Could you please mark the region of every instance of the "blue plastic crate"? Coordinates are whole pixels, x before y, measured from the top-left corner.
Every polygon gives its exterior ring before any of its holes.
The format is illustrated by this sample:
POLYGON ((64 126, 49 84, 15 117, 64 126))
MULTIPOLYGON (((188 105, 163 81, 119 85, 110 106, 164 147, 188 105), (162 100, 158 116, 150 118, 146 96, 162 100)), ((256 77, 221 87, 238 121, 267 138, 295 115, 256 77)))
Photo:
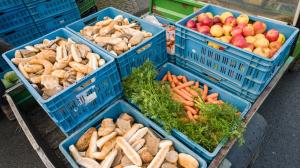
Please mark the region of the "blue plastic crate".
MULTIPOLYGON (((202 85, 205 84, 209 87, 209 93, 215 93, 215 92, 219 93, 219 99, 231 104, 237 108, 242 113, 240 117, 244 117, 247 113, 251 107, 251 103, 221 88, 216 85, 193 74, 173 64, 169 63, 166 64, 159 68, 159 73, 156 79, 160 80, 165 76, 168 71, 175 75, 181 75, 185 76, 190 80, 199 81, 202 85)), ((219 143, 219 145, 215 148, 213 152, 210 152, 200 145, 196 143, 191 140, 185 135, 178 131, 174 129, 172 131, 172 135, 190 148, 196 153, 202 156, 209 162, 215 157, 226 142, 226 137, 224 137, 223 141, 219 143)), ((132 104, 137 108, 139 108, 138 105, 132 104)), ((130 100, 127 101, 131 102, 130 100)))
POLYGON ((147 127, 151 128, 157 135, 164 139, 168 139, 172 141, 173 141, 173 146, 175 147, 176 151, 188 154, 192 156, 197 160, 198 160, 200 168, 206 168, 207 166, 206 162, 204 160, 173 137, 169 135, 158 126, 154 123, 142 115, 141 113, 131 106, 124 101, 123 100, 119 100, 102 112, 96 117, 82 128, 75 133, 73 134, 62 142, 59 147, 61 151, 73 168, 78 168, 79 166, 73 158, 69 152, 69 146, 76 143, 77 141, 82 135, 85 131, 91 127, 95 127, 98 128, 102 120, 106 118, 111 118, 115 120, 123 113, 125 112, 132 116, 135 120, 136 123, 140 123, 147 127))
POLYGON ((64 27, 69 24, 79 19, 80 19, 80 15, 78 11, 79 10, 71 10, 52 17, 50 17, 46 19, 36 22, 36 25, 39 31, 42 35, 46 34, 60 28, 64 27))
POLYGON ((20 5, 15 7, 0 11, 0 33, 6 32, 25 25, 31 23, 33 23, 33 21, 30 15, 25 6, 26 5, 20 5))
MULTIPOLYGON (((157 15, 154 15, 161 24, 172 25, 176 26, 175 25, 175 22, 172 21, 164 18, 157 15)), ((168 53, 168 62, 173 63, 175 63, 175 58, 174 54, 168 53)), ((166 31, 166 35, 167 37, 167 33, 166 31)), ((175 48, 175 43, 174 46, 175 48)))
POLYGON ((75 0, 38 0, 40 1, 35 1, 31 3, 27 3, 25 2, 27 6, 27 8, 32 17, 36 22, 46 18, 54 16, 62 13, 67 11, 74 10, 78 10, 75 0))
POLYGON ((21 0, 1 0, 0 3, 0 10, 2 13, 2 10, 7 9, 9 9, 23 4, 23 1, 21 0))
POLYGON ((295 41, 298 32, 297 28, 281 24, 267 19, 251 16, 249 16, 250 20, 255 21, 261 21, 266 23, 268 29, 275 28, 285 35, 286 41, 279 51, 270 59, 259 56, 245 50, 239 48, 227 43, 222 42, 212 37, 207 36, 185 27, 186 22, 201 13, 211 12, 215 15, 219 15, 226 11, 232 12, 235 17, 240 16, 239 12, 232 10, 212 5, 208 5, 195 13, 183 19, 176 23, 176 56, 183 58, 180 65, 189 70, 191 68, 197 70, 196 74, 206 73, 214 78, 219 79, 218 85, 226 87, 231 91, 235 91, 240 96, 248 100, 253 101, 258 97, 270 80, 285 61, 295 41), (224 48, 224 51, 219 50, 208 46, 206 42, 213 42, 224 48), (248 95, 252 95, 250 99, 248 95))
POLYGON ((138 67, 144 63, 144 61, 148 59, 154 62, 155 66, 158 67, 162 65, 167 62, 166 43, 166 39, 165 30, 162 28, 149 23, 143 20, 132 15, 114 8, 110 7, 102 10, 94 14, 73 23, 67 26, 67 28, 76 34, 85 39, 91 43, 112 56, 116 59, 117 65, 122 78, 126 77, 130 74, 133 67, 138 67), (141 26, 143 30, 153 33, 153 37, 149 38, 138 45, 133 47, 128 51, 118 56, 116 56, 103 48, 95 44, 91 41, 87 39, 80 35, 79 31, 83 29, 86 25, 93 25, 97 22, 102 20, 106 16, 113 18, 118 15, 122 15, 130 20, 134 20, 138 22, 141 26))
POLYGON ((2 38, 8 43, 15 47, 30 41, 39 37, 40 37, 40 34, 34 23, 30 23, 30 24, 25 25, 21 27, 16 28, 7 32, 0 33, 0 37, 2 38))
POLYGON ((121 95, 122 91, 121 81, 117 69, 114 59, 108 55, 67 30, 62 28, 28 43, 18 47, 3 54, 3 57, 8 64, 13 69, 29 91, 37 101, 65 134, 69 134, 79 128, 81 124, 87 121, 88 118, 92 116, 102 108, 103 108, 121 95), (65 38, 70 38, 76 42, 88 45, 92 50, 106 60, 106 64, 72 85, 55 95, 46 100, 41 97, 41 96, 26 79, 15 65, 9 60, 14 57, 16 49, 21 49, 28 45, 33 45, 41 42, 45 39, 55 39, 57 36, 65 38), (87 85, 84 85, 88 82, 92 82, 87 85))

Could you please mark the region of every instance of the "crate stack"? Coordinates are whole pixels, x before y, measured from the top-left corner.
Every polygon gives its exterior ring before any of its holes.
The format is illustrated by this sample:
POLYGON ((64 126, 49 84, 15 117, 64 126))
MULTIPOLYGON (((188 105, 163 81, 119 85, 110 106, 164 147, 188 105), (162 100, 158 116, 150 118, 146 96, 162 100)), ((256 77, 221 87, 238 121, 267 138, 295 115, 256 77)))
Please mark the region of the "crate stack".
POLYGON ((97 12, 97 10, 96 1, 94 0, 76 0, 77 5, 81 16, 84 17, 85 17, 96 12, 97 12))
POLYGON ((17 46, 31 40, 35 39, 40 36, 40 34, 36 27, 34 22, 31 16, 22 0, 17 0, 13 1, 9 0, 4 0, 0 2, 0 37, 8 43, 13 46, 17 46))
POLYGON ((80 16, 75 0, 23 0, 37 28, 41 35, 43 35, 51 32, 57 29, 65 26, 68 24, 80 19, 80 16))

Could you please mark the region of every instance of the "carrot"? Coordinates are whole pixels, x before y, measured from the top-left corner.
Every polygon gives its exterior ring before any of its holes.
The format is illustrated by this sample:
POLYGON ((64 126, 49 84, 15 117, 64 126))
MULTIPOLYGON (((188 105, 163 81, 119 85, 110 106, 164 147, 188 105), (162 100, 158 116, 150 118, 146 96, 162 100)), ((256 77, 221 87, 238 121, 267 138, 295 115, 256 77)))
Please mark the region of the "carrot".
POLYGON ((183 78, 183 76, 177 76, 178 80, 182 80, 183 78))
POLYGON ((182 80, 184 83, 188 82, 187 78, 184 76, 183 76, 182 80))
POLYGON ((191 112, 192 111, 187 111, 187 115, 190 120, 194 121, 194 118, 191 112))
POLYGON ((172 77, 170 71, 167 72, 167 77, 169 82, 172 82, 172 77))
POLYGON ((207 98, 207 103, 211 103, 217 101, 211 98, 207 98))
POLYGON ((184 83, 176 87, 178 89, 182 89, 190 86, 194 84, 194 81, 191 81, 184 83))
POLYGON ((172 96, 172 98, 176 101, 181 103, 186 106, 194 106, 194 102, 190 101, 188 101, 182 98, 182 97, 175 93, 173 93, 172 96))
POLYGON ((211 98, 212 99, 218 98, 219 94, 217 93, 213 93, 209 95, 208 94, 207 99, 211 98))
POLYGON ((196 82, 195 83, 194 87, 197 88, 199 88, 199 82, 198 81, 196 82))
POLYGON ((180 91, 181 91, 187 95, 192 98, 193 97, 189 92, 184 89, 180 89, 180 91))
POLYGON ((202 93, 202 99, 205 101, 207 98, 208 91, 208 87, 205 83, 204 85, 204 89, 202 93))
POLYGON ((167 74, 163 77, 162 81, 167 81, 168 77, 167 74))
POLYGON ((174 75, 172 75, 172 78, 175 84, 178 85, 179 85, 179 82, 176 76, 174 75))
POLYGON ((199 119, 199 115, 195 115, 193 116, 195 120, 199 119))
POLYGON ((171 83, 171 87, 174 88, 176 87, 175 82, 173 80, 171 83))
POLYGON ((198 92, 197 92, 194 90, 188 87, 186 87, 185 90, 189 92, 192 96, 197 97, 198 97, 198 92))
POLYGON ((176 89, 173 89, 175 92, 176 93, 180 96, 186 100, 191 101, 193 101, 193 99, 189 96, 185 94, 185 93, 180 90, 176 89))
POLYGON ((194 115, 198 114, 197 113, 197 111, 193 108, 189 106, 185 106, 184 107, 186 110, 187 111, 193 112, 191 113, 194 115))

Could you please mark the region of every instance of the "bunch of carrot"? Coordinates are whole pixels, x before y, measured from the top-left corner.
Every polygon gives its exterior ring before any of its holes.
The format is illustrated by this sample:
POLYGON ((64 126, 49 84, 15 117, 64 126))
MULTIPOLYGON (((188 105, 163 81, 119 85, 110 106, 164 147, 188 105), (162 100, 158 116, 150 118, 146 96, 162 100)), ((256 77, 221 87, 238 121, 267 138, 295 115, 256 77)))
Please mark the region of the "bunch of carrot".
POLYGON ((179 102, 183 104, 186 113, 188 118, 193 121, 199 119, 199 115, 201 115, 201 111, 197 108, 195 106, 194 100, 197 98, 201 98, 203 102, 209 104, 209 103, 214 104, 223 104, 223 100, 218 100, 219 93, 214 93, 208 94, 208 87, 205 83, 202 88, 204 89, 200 88, 200 83, 197 81, 188 80, 186 76, 180 76, 172 75, 170 71, 168 71, 166 75, 163 77, 162 81, 164 82, 168 81, 171 87, 171 91, 172 97, 174 100, 179 102))

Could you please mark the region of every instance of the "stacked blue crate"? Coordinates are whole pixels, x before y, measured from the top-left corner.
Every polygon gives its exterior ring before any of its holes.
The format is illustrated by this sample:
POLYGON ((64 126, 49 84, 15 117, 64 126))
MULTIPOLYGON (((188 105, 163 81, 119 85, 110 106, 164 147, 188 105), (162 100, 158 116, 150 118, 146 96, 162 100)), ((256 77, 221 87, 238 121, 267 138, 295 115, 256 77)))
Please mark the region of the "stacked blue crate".
POLYGON ((0 37, 8 43, 14 47, 20 45, 24 43, 32 40, 40 36, 39 32, 34 30, 34 28, 32 32, 27 30, 32 30, 32 26, 33 27, 35 27, 33 20, 24 3, 20 0, 11 1, 9 0, 4 0, 0 2, 0 37), (26 34, 23 33, 26 32, 26 34))
POLYGON ((39 32, 43 35, 51 32, 59 28, 65 27, 67 25, 79 19, 80 19, 80 14, 76 4, 75 0, 23 0, 26 6, 36 25, 39 32))
MULTIPOLYGON (((24 43, 32 40, 40 36, 40 33, 36 30, 35 32, 35 26, 33 20, 28 11, 22 0, 1 0, 0 3, 0 38, 7 43, 11 45, 11 47, 15 47, 24 43)), ((9 69, 9 67, 3 59, 4 58, 0 58, 0 71, 5 71, 9 69)))

